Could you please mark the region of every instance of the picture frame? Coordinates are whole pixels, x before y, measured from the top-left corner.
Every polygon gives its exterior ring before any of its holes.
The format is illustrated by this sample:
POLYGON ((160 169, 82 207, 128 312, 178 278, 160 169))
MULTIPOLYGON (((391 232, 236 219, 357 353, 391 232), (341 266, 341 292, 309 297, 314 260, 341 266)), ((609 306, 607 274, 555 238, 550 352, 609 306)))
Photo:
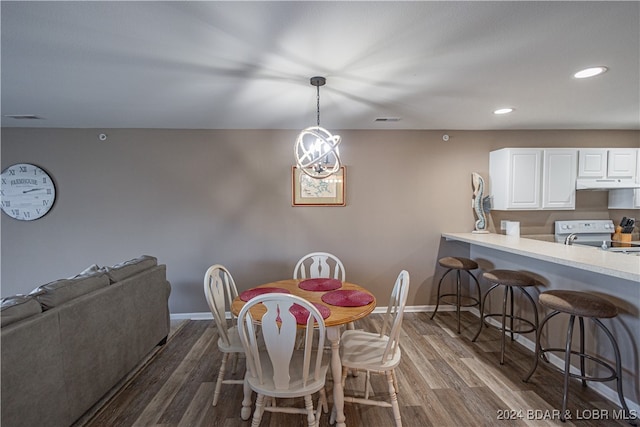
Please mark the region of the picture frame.
POLYGON ((346 206, 345 192, 346 182, 346 166, 341 166, 338 172, 326 178, 320 179, 311 178, 296 166, 292 166, 292 206, 346 206))

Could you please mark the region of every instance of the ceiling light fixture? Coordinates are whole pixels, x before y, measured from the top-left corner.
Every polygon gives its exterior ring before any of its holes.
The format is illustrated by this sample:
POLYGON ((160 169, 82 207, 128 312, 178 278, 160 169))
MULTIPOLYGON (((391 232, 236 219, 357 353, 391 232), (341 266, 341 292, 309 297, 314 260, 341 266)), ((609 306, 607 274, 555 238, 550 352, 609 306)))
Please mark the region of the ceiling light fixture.
POLYGON ((320 126, 320 86, 324 86, 327 80, 323 77, 312 77, 310 80, 311 85, 315 86, 317 90, 317 125, 305 129, 298 135, 294 149, 297 165, 304 173, 313 178, 320 179, 325 178, 334 174, 339 171, 341 165, 340 162, 338 146, 341 140, 340 135, 333 135, 328 131, 320 126))
POLYGON ((608 68, 604 66, 595 66, 597 67, 592 67, 584 69, 579 71, 574 74, 574 77, 580 79, 592 77, 602 74, 608 70, 608 68))
POLYGON ((493 113, 497 115, 507 114, 513 112, 514 110, 515 109, 511 108, 507 107, 509 108, 501 108, 494 111, 493 113))

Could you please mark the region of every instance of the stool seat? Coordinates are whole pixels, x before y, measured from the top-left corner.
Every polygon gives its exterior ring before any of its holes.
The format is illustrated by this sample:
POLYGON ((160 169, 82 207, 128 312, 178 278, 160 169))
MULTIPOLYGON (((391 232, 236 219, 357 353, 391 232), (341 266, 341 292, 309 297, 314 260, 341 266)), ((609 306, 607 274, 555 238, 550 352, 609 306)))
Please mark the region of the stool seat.
POLYGON ((478 264, 473 260, 467 258, 461 257, 443 257, 438 260, 439 265, 446 268, 460 270, 473 270, 478 268, 478 264))
POLYGON ((534 278, 524 273, 511 270, 500 270, 498 269, 483 273, 483 277, 488 281, 494 284, 518 287, 527 287, 539 285, 539 282, 534 278))
POLYGON ((539 299, 540 304, 550 309, 582 317, 611 318, 617 316, 618 312, 617 307, 604 299, 594 295, 583 292, 566 290, 550 290, 540 294, 539 299))

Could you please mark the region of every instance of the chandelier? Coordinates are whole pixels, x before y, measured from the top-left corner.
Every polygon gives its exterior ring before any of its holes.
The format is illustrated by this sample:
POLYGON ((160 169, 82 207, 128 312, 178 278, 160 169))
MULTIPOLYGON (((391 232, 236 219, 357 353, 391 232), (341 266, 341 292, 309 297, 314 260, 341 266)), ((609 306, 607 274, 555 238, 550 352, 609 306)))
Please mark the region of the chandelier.
POLYGON ((317 125, 302 130, 298 136, 296 142, 294 149, 297 165, 304 173, 313 178, 320 179, 328 177, 339 171, 341 165, 340 162, 338 146, 341 140, 340 135, 333 135, 327 130, 320 126, 320 86, 324 86, 327 80, 323 77, 312 77, 310 80, 311 85, 315 86, 317 90, 317 125))

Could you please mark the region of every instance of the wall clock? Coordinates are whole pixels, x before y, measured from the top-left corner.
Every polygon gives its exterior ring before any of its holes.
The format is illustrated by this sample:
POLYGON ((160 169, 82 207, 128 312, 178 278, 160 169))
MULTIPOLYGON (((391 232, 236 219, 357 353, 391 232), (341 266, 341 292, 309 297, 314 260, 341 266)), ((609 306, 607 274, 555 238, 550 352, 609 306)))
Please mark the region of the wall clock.
POLYGON ((55 185, 49 174, 41 168, 32 164, 20 163, 8 167, 1 173, 0 198, 0 203, 2 211, 14 219, 28 221, 35 220, 47 214, 53 206, 56 195, 55 185))

